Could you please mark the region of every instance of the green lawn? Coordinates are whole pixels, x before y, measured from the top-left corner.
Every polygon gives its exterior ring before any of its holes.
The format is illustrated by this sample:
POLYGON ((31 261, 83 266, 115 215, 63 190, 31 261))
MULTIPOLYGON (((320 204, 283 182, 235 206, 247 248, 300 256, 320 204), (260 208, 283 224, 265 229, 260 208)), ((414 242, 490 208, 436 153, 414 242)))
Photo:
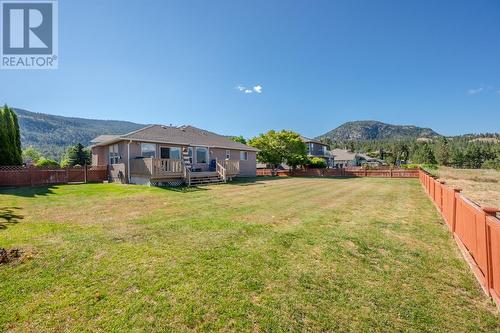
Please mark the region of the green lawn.
POLYGON ((291 178, 211 186, 187 191, 110 184, 72 185, 32 189, 0 190, 0 247, 20 248, 24 253, 20 261, 0 266, 0 331, 24 332, 151 331, 251 331, 255 332, 308 331, 361 331, 494 332, 500 329, 500 318, 490 300, 485 297, 433 206, 416 180, 291 178))

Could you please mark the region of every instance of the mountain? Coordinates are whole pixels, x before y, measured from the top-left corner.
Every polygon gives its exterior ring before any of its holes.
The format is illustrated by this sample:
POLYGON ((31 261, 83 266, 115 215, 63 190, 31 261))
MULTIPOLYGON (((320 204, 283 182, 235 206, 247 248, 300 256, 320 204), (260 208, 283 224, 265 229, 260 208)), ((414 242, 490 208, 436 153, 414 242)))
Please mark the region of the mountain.
POLYGON ((20 109, 14 109, 19 119, 21 134, 21 139, 23 148, 31 146, 42 152, 44 156, 58 160, 61 158, 67 147, 77 143, 81 143, 86 146, 90 144, 90 140, 102 134, 124 134, 141 128, 147 125, 123 121, 105 120, 74 118, 32 112, 20 109))
POLYGON ((347 122, 331 131, 317 137, 316 139, 322 140, 329 139, 333 141, 348 141, 352 140, 361 141, 372 140, 395 139, 426 138, 441 136, 430 128, 424 128, 406 125, 393 125, 375 121, 354 121, 352 122, 347 122))

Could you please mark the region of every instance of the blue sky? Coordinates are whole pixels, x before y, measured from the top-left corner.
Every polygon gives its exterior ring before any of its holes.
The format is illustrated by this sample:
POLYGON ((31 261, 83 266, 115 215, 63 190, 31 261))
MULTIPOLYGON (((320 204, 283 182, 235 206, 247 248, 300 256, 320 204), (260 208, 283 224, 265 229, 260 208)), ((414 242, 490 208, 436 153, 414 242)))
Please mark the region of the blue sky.
POLYGON ((60 0, 59 69, 51 71, 0 71, 0 102, 37 112, 89 118, 127 120, 143 123, 190 124, 225 134, 252 136, 272 128, 294 130, 308 136, 320 135, 346 121, 371 119, 398 124, 411 124, 428 127, 446 135, 474 132, 500 132, 500 1, 494 0, 412 0, 344 1, 324 0, 180 1, 60 0))

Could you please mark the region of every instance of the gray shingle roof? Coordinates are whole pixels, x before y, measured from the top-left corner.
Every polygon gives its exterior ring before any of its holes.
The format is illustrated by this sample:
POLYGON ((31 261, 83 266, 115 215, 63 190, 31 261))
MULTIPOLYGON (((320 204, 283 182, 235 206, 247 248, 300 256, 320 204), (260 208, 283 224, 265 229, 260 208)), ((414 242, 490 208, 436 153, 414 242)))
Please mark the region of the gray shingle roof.
POLYGON ((312 142, 313 143, 322 145, 327 146, 329 145, 327 144, 326 144, 320 141, 315 139, 311 139, 303 136, 301 136, 302 141, 306 143, 312 142))
POLYGON ((356 158, 356 153, 351 152, 347 150, 341 149, 333 149, 331 152, 331 154, 337 162, 338 161, 346 161, 355 160, 356 158))
POLYGON ((100 142, 96 145, 106 145, 118 141, 125 140, 129 140, 151 142, 176 144, 196 146, 205 146, 219 148, 240 150, 253 151, 258 151, 258 149, 233 141, 225 137, 212 132, 201 129, 191 126, 183 126, 179 127, 158 125, 151 125, 139 130, 119 136, 103 142, 100 142))
POLYGON ((100 135, 89 142, 96 144, 94 143, 99 143, 111 140, 116 138, 120 136, 117 135, 100 135))

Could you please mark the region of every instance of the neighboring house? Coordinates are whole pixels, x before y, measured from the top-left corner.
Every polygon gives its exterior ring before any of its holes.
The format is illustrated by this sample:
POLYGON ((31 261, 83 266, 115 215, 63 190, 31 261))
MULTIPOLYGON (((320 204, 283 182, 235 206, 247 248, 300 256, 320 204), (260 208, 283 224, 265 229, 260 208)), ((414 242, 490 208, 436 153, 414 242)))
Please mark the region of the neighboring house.
POLYGON ((307 153, 308 157, 318 157, 324 159, 328 167, 333 167, 333 159, 331 153, 329 149, 329 145, 317 140, 311 139, 301 136, 302 141, 306 144, 307 148, 307 153))
MULTIPOLYGON (((309 158, 316 157, 324 159, 327 163, 327 167, 333 167, 333 159, 329 150, 329 145, 317 140, 311 139, 301 136, 301 140, 306 144, 307 150, 307 155, 309 158)), ((258 162, 256 167, 259 169, 270 169, 272 166, 266 163, 262 163, 258 162)), ((284 170, 291 168, 285 163, 283 163, 276 168, 284 170)))
POLYGON ((369 156, 365 154, 358 154, 359 158, 358 161, 362 166, 367 165, 371 167, 379 167, 387 164, 386 162, 380 159, 374 158, 369 156))
POLYGON ((238 176, 243 177, 252 177, 256 175, 256 155, 257 149, 231 140, 223 136, 191 126, 183 126, 179 127, 156 125, 151 125, 139 130, 119 136, 113 135, 102 135, 92 140, 92 165, 109 165, 111 181, 138 184, 158 185, 187 183, 188 185, 201 183, 224 182, 238 176))
POLYGON ((344 168, 348 167, 357 166, 358 164, 358 159, 357 154, 344 149, 333 149, 331 152, 332 158, 333 156, 333 161, 334 167, 339 168, 344 168))
POLYGON ((359 166, 366 165, 376 167, 386 164, 381 160, 370 157, 364 154, 352 152, 348 150, 344 149, 335 149, 330 152, 334 160, 333 163, 334 167, 339 168, 343 168, 359 166))

